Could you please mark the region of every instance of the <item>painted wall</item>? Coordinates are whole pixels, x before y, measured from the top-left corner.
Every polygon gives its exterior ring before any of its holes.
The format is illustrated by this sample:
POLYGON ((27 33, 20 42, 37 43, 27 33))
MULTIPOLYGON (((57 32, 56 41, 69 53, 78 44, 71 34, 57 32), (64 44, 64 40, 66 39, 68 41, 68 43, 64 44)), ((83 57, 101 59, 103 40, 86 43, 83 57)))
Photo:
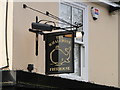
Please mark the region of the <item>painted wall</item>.
MULTIPOLYGON (((14 23, 13 30, 13 61, 13 69, 27 69, 27 65, 30 64, 34 64, 36 69, 35 68, 35 72, 37 72, 44 73, 45 67, 45 59, 44 61, 45 53, 45 48, 43 38, 40 34, 39 37, 39 54, 37 58, 35 55, 35 39, 36 35, 35 34, 28 31, 28 30, 31 26, 31 23, 34 22, 35 22, 36 16, 39 16, 39 20, 43 19, 44 20, 50 20, 52 19, 46 16, 35 12, 27 9, 23 9, 22 7, 24 3, 24 2, 18 3, 19 2, 14 2, 14 6, 13 12, 14 10, 13 17, 14 17, 13 22, 14 23)), ((56 15, 58 15, 58 3, 52 2, 46 2, 48 3, 42 2, 43 3, 39 2, 35 3, 34 2, 30 3, 25 2, 25 4, 27 4, 27 5, 42 11, 44 12, 48 11, 53 14, 56 15)))
POLYGON ((101 84, 111 85, 114 86, 118 86, 118 14, 114 15, 110 15, 108 12, 108 9, 99 5, 92 3, 90 3, 89 6, 89 39, 89 72, 89 81, 101 84), (93 20, 91 15, 90 8, 91 7, 96 7, 100 9, 100 12, 99 19, 96 21, 93 20))
MULTIPOLYGON (((118 79, 119 83, 118 81, 119 88, 120 86, 120 46, 119 48, 120 44, 120 25, 118 25, 118 79)), ((119 11, 118 24, 120 24, 120 13, 119 11)))
POLYGON ((0 14, 0 21, 1 19, 0 26, 0 43, 2 43, 0 46, 0 60, 1 64, 0 62, 0 67, 3 67, 7 65, 6 62, 6 50, 5 46, 6 48, 5 43, 5 26, 6 20, 5 22, 6 15, 6 11, 5 13, 6 7, 6 3, 1 1, 0 2, 0 13, 4 13, 2 14, 0 14))
MULTIPOLYGON (((6 66, 7 65, 6 50, 5 34, 5 30, 6 18, 6 10, 5 12, 6 8, 6 2, 5 1, 7 0, 2 1, 0 0, 0 14, 1 12, 0 17, 0 21, 1 19, 0 24, 0 68, 6 66)), ((8 46, 8 54, 10 67, 8 68, 12 69, 12 61, 13 55, 12 57, 13 51, 12 53, 13 47, 13 41, 12 43, 13 39, 13 3, 11 2, 9 2, 8 7, 8 13, 7 18, 8 16, 7 22, 8 20, 7 27, 7 34, 8 44, 7 42, 8 46)))
POLYGON ((8 27, 7 25, 8 29, 8 51, 9 65, 9 69, 12 69, 13 55, 13 3, 11 2, 9 2, 8 7, 8 27))

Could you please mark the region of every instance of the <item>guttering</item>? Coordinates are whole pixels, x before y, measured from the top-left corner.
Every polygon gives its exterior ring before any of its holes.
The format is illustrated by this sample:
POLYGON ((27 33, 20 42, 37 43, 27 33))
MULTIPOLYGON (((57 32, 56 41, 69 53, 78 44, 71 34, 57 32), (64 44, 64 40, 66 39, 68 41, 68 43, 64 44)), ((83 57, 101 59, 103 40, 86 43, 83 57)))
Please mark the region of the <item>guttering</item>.
POLYGON ((120 9, 120 0, 88 0, 94 2, 102 6, 108 7, 109 13, 111 13, 120 9))
MULTIPOLYGON (((113 2, 109 0, 98 0, 98 1, 110 6, 117 8, 115 7, 120 7, 120 5, 113 2)), ((119 2, 119 0, 118 0, 115 2, 119 2)))

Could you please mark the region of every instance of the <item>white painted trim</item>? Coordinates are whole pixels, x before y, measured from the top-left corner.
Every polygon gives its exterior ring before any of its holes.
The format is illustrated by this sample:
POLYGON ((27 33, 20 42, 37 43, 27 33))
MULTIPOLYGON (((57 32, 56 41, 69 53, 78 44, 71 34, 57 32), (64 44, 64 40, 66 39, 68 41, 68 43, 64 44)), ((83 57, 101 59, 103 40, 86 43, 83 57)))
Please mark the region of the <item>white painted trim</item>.
POLYGON ((86 29, 85 27, 86 32, 85 30, 86 34, 86 38, 85 42, 86 48, 86 55, 85 53, 86 57, 85 55, 86 59, 86 63, 85 61, 86 65, 86 78, 85 76, 86 80, 87 82, 89 78, 88 77, 88 70, 89 72, 88 67, 89 67, 88 64, 89 57, 88 56, 88 49, 89 51, 88 47, 89 49, 88 45, 89 47, 88 43, 89 45, 88 40, 88 35, 89 37, 88 28, 88 20, 89 20, 88 16, 89 18, 88 13, 88 5, 86 8, 85 14, 86 13, 85 17, 86 21, 85 25, 86 29))
MULTIPOLYGON (((69 5, 73 5, 71 6, 75 7, 79 8, 78 7, 84 11, 83 14, 84 12, 83 19, 84 20, 87 22, 83 22, 83 29, 85 30, 83 30, 85 33, 83 40, 84 38, 84 42, 74 41, 77 43, 81 44, 85 46, 85 51, 84 50, 81 51, 84 51, 83 54, 85 52, 85 62, 82 61, 81 63, 84 63, 86 65, 82 65, 85 67, 82 67, 82 71, 81 75, 82 73, 81 77, 77 76, 75 76, 73 77, 72 75, 68 74, 63 74, 59 75, 60 77, 67 78, 69 77, 69 79, 74 79, 80 81, 86 81, 87 83, 88 79, 88 6, 86 4, 79 2, 73 2, 70 0, 60 0, 59 6, 59 8, 61 3, 69 5)), ((59 10, 60 12, 60 7, 59 10)), ((59 15, 60 17, 60 14, 59 15)))
POLYGON ((85 22, 83 22, 83 28, 84 30, 83 31, 85 32, 83 40, 84 42, 83 41, 85 48, 85 58, 84 56, 85 60, 85 67, 81 70, 83 70, 83 75, 82 76, 83 80, 88 81, 88 6, 86 6, 84 7, 85 11, 84 9, 84 16, 83 14, 85 22))
POLYGON ((75 43, 78 44, 84 45, 84 42, 83 42, 76 40, 75 39, 75 43))

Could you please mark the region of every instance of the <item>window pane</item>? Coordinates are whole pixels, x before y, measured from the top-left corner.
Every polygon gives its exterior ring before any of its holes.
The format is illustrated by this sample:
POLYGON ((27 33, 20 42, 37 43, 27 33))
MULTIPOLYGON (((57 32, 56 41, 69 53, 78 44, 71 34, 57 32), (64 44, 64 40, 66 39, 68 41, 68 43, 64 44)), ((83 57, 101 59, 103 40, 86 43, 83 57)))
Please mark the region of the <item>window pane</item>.
MULTIPOLYGON (((79 24, 83 24, 83 10, 76 8, 73 7, 72 10, 72 24, 76 24, 74 23, 79 24)), ((83 26, 77 29, 79 30, 76 31, 82 31, 83 30, 83 26)), ((82 41, 82 38, 76 38, 76 40, 81 41, 82 41)))
MULTIPOLYGON (((60 14, 60 18, 70 23, 71 23, 72 19, 71 18, 71 6, 65 4, 61 4, 60 14)), ((62 27, 69 27, 69 25, 59 25, 62 27)))
MULTIPOLYGON (((79 24, 83 24, 83 10, 75 8, 72 8, 72 24, 76 24, 74 23, 79 24)), ((80 27, 78 30, 78 31, 82 31, 83 29, 83 27, 80 27)))
POLYGON ((79 75, 81 75, 81 67, 80 65, 81 61, 80 63, 81 59, 80 61, 81 56, 80 51, 81 53, 80 49, 80 45, 79 44, 75 44, 74 51, 74 61, 75 71, 75 75, 81 76, 79 75))

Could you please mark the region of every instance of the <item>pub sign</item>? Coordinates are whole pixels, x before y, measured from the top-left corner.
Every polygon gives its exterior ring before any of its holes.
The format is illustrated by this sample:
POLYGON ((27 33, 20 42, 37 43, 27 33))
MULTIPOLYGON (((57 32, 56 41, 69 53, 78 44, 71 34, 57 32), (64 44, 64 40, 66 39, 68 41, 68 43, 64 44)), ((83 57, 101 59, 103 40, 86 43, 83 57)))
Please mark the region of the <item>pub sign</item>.
POLYGON ((59 32, 46 34, 45 37, 46 53, 46 74, 56 74, 69 73, 73 73, 74 71, 74 32, 72 31, 66 31, 62 32, 59 32))

